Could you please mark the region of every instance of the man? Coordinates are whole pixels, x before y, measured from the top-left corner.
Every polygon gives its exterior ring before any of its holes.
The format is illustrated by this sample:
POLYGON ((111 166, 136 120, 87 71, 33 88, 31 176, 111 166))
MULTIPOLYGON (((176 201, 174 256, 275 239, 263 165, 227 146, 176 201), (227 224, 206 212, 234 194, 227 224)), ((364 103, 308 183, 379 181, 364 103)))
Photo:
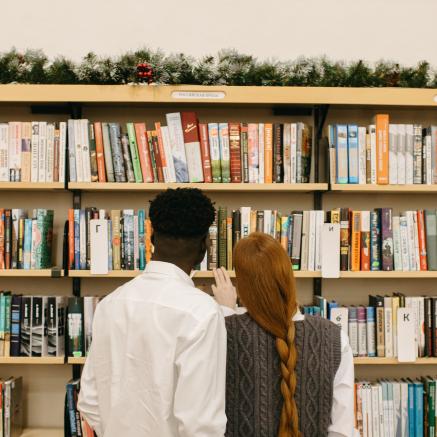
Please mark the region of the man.
POLYGON ((195 288, 189 275, 195 265, 201 262, 207 249, 208 230, 214 219, 215 210, 209 198, 198 189, 179 189, 162 192, 151 203, 149 213, 153 229, 152 242, 154 246, 153 259, 142 274, 119 288, 99 303, 94 317, 92 346, 82 374, 78 408, 100 437, 223 437, 226 428, 225 405, 226 333, 223 316, 218 306, 210 296, 195 288))

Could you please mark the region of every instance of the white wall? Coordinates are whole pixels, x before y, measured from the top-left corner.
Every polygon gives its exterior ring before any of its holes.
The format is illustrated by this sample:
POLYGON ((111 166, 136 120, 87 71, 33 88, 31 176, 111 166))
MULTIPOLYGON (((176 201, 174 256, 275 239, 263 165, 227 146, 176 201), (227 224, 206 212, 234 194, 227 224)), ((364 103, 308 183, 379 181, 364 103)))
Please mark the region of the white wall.
POLYGON ((195 55, 213 53, 222 48, 233 48, 262 58, 271 57, 290 59, 300 55, 313 56, 325 54, 332 58, 347 60, 361 58, 373 61, 383 58, 411 64, 425 58, 437 67, 437 34, 436 30, 437 2, 433 0, 218 0, 157 0, 153 1, 127 0, 7 0, 2 2, 0 13, 0 51, 4 51, 15 45, 18 49, 41 48, 50 56, 61 54, 77 59, 92 50, 100 54, 114 55, 146 45, 153 48, 161 48, 167 52, 180 51, 195 55))

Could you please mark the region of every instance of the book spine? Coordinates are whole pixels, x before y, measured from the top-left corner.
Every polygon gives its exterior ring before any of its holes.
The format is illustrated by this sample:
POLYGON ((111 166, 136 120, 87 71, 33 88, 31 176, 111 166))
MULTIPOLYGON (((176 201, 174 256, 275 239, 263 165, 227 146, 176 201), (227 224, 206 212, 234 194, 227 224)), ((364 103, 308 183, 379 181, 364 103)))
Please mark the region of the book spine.
POLYGON ((375 308, 371 306, 366 308, 366 313, 367 321, 366 325, 367 331, 367 355, 370 357, 376 357, 376 350, 375 327, 375 308))
POLYGON ((385 298, 384 309, 384 330, 385 352, 385 357, 393 357, 393 328, 392 311, 391 298, 385 298))
POLYGON ((376 212, 370 212, 370 266, 372 271, 376 271, 381 270, 380 253, 380 242, 381 238, 380 233, 381 233, 380 220, 379 214, 376 212))
POLYGON ((403 271, 402 260, 401 242, 400 231, 400 216, 393 216, 392 220, 393 230, 393 252, 394 270, 399 271, 403 271))
POLYGON ((116 123, 110 123, 109 128, 110 144, 112 155, 112 159, 114 170, 114 174, 115 182, 126 182, 126 176, 122 150, 120 130, 120 126, 116 123))
POLYGON ((377 165, 377 184, 389 184, 389 116, 386 114, 377 114, 375 118, 376 134, 376 143, 377 165))
MULTIPOLYGON (((358 127, 358 138, 359 160, 359 173, 358 184, 366 184, 367 176, 366 171, 367 149, 367 142, 366 127, 358 127)), ((369 145, 369 165, 370 163, 370 143, 369 145)), ((369 169, 369 183, 370 181, 370 167, 369 169)))
POLYGON ((227 270, 231 271, 233 268, 233 250, 232 241, 233 237, 232 228, 232 217, 227 217, 226 220, 226 235, 227 239, 226 246, 227 252, 226 256, 227 260, 227 270))
POLYGON ((0 269, 3 270, 6 268, 5 253, 5 210, 2 208, 0 208, 0 269))
POLYGON ((152 243, 151 245, 152 228, 150 218, 147 218, 145 222, 145 242, 146 260, 146 264, 150 262, 151 261, 152 253, 152 243))
POLYGON ((406 171, 407 151, 406 124, 398 124, 397 127, 397 174, 398 184, 406 184, 407 176, 406 171))
POLYGON ((85 210, 81 209, 79 212, 79 251, 80 269, 85 270, 87 265, 86 261, 87 249, 87 230, 86 215, 85 210))
POLYGON ((96 160, 97 164, 98 182, 106 182, 105 164, 104 153, 103 137, 102 128, 102 124, 99 122, 97 122, 92 125, 94 129, 95 140, 96 150, 96 160))
POLYGON ((381 250, 382 266, 382 270, 387 271, 393 270, 393 241, 392 218, 392 208, 380 208, 381 220, 381 250))
POLYGON ((12 355, 10 355, 11 341, 11 304, 12 298, 10 293, 8 292, 5 296, 5 339, 4 356, 8 357, 12 355))
POLYGON ((22 304, 21 323, 20 352, 20 356, 31 356, 31 351, 30 347, 31 339, 31 328, 32 306, 32 297, 28 296, 24 296, 22 299, 22 304))
POLYGON ((12 253, 12 211, 7 209, 4 214, 4 251, 5 265, 5 269, 11 269, 12 253))
POLYGON ((181 113, 170 113, 166 114, 167 124, 169 128, 170 140, 173 159, 176 177, 176 182, 189 182, 189 177, 186 152, 184 141, 184 135, 182 125, 181 113))
POLYGON ((398 129, 398 125, 394 124, 389 124, 389 157, 388 161, 389 165, 389 170, 388 174, 389 178, 389 184, 398 184, 398 129))
POLYGON ((368 356, 367 343, 367 338, 366 315, 366 307, 357 307, 357 312, 358 344, 358 356, 368 356))
POLYGON ((45 327, 47 334, 47 356, 56 356, 57 347, 57 326, 56 322, 57 314, 56 297, 49 297, 47 303, 46 327, 45 327))
POLYGON ((357 308, 353 307, 350 307, 349 310, 348 324, 349 340, 352 351, 352 353, 354 357, 358 356, 358 327, 357 312, 357 308))
POLYGON ((67 149, 67 126, 66 122, 60 122, 59 125, 59 174, 58 181, 64 183, 66 179, 66 167, 67 161, 66 163, 67 149))
POLYGON ((273 167, 273 181, 277 183, 283 182, 283 150, 282 146, 283 134, 283 125, 276 122, 273 126, 273 149, 274 147, 273 154, 274 158, 273 167))
POLYGON ((249 183, 259 183, 259 165, 258 142, 258 125, 253 123, 248 123, 248 165, 249 179, 249 183))
POLYGON ((298 183, 309 183, 311 175, 312 149, 312 134, 311 127, 301 122, 302 130, 301 128, 302 136, 301 159, 301 168, 298 174, 299 176, 298 183))
POLYGON ((23 122, 22 125, 21 151, 21 180, 24 182, 31 182, 31 148, 32 126, 30 122, 23 122))
POLYGON ((115 270, 121 270, 121 256, 120 247, 121 243, 120 238, 120 221, 121 215, 120 210, 111 210, 112 234, 112 252, 113 264, 112 268, 115 270))
POLYGON ((68 352, 69 356, 78 357, 84 356, 83 341, 83 298, 77 297, 70 297, 68 300, 67 329, 68 335, 68 352))
POLYGON ((264 134, 265 132, 264 141, 264 177, 265 183, 273 183, 273 125, 269 123, 265 123, 264 128, 264 134))
POLYGON ((32 309, 31 328, 32 332, 31 347, 31 356, 42 356, 42 346, 44 329, 43 322, 43 313, 42 315, 43 308, 42 301, 42 297, 34 296, 32 299, 32 309))
POLYGON ((362 271, 370 271, 370 211, 361 211, 361 254, 360 259, 361 263, 360 267, 362 271))
MULTIPOLYGON (((189 182, 203 182, 202 160, 201 157, 200 141, 199 137, 197 115, 193 112, 181 112, 181 119, 184 138, 185 152, 188 166, 189 182)), ((228 155, 229 153, 229 135, 228 137, 228 155)))
POLYGON ((428 270, 427 263, 426 237, 425 232, 425 227, 424 210, 418 210, 416 214, 417 214, 417 226, 418 232, 419 254, 419 261, 420 271, 424 271, 428 270))
POLYGON ((22 310, 21 306, 22 302, 22 296, 18 295, 13 295, 11 305, 11 339, 10 356, 14 356, 16 357, 20 356, 21 327, 21 316, 22 310))
POLYGON ((291 183, 291 173, 290 175, 291 167, 291 159, 290 155, 291 151, 291 123, 284 123, 283 126, 283 183, 291 183))
POLYGON ((423 383, 415 383, 414 386, 415 390, 414 394, 415 416, 414 424, 415 422, 415 436, 419 437, 424 435, 424 431, 423 427, 424 421, 424 416, 423 393, 423 383))
POLYGON ((19 269, 23 269, 24 267, 24 238, 25 224, 25 220, 24 216, 19 218, 18 229, 18 247, 17 264, 17 268, 19 269))
MULTIPOLYGON (((164 178, 166 182, 176 182, 176 175, 171 150, 170 135, 169 130, 167 126, 160 126, 160 128, 163 150, 163 154, 165 157, 164 178)), ((200 173, 202 176, 202 182, 203 180, 203 173, 201 168, 200 173)))
POLYGON ((220 151, 219 132, 218 123, 209 123, 208 126, 209 139, 211 156, 211 162, 213 182, 218 183, 222 182, 222 175, 220 157, 220 151))
POLYGON ((258 126, 258 150, 259 172, 258 176, 259 180, 259 183, 264 183, 265 170, 264 168, 265 162, 265 158, 264 154, 265 149, 264 140, 265 140, 264 123, 259 123, 258 126))
POLYGON ((217 211, 213 222, 209 228, 209 236, 208 234, 209 242, 207 254, 207 258, 208 270, 212 270, 218 267, 218 240, 217 242, 218 234, 218 222, 217 211))
POLYGON ((358 132, 358 126, 354 125, 348 125, 347 128, 348 139, 347 137, 348 145, 348 166, 349 168, 348 183, 353 184, 357 184, 359 181, 359 155, 358 132))
POLYGON ((370 162, 371 168, 370 172, 371 174, 371 184, 376 184, 377 182, 377 160, 376 139, 376 124, 375 126, 374 124, 369 126, 370 147, 371 151, 371 164, 370 162))
POLYGON ((437 225, 436 210, 425 210, 426 239, 427 257, 427 265, 428 269, 433 271, 437 270, 437 225))
POLYGON ((38 150, 38 182, 46 182, 47 174, 46 170, 47 154, 47 122, 39 122, 39 133, 38 140, 39 138, 38 150))
POLYGON ((103 140, 104 158, 106 174, 107 182, 115 182, 115 178, 113 160, 113 154, 111 144, 109 123, 102 123, 102 134, 103 140))
POLYGON ((297 123, 291 123, 290 128, 290 183, 297 183, 297 134, 298 136, 297 129, 297 123))
POLYGON ((351 228, 351 271, 360 271, 360 241, 361 219, 361 211, 352 211, 351 215, 352 219, 351 228))
MULTIPOLYGON (((204 123, 200 123, 199 126, 200 143, 204 180, 205 183, 209 183, 213 182, 212 175, 211 161, 209 140, 208 133, 208 125, 204 123)), ((233 170, 232 163, 232 142, 231 145, 231 178, 232 176, 232 168, 233 170)), ((240 164, 240 182, 241 180, 241 163, 239 160, 240 164)))
POLYGON ((124 164, 124 166, 126 173, 127 182, 131 182, 131 183, 135 182, 135 177, 131 158, 129 148, 129 140, 128 135, 123 133, 121 136, 122 157, 124 164))
POLYGON ((408 240, 408 225, 407 218, 405 213, 401 213, 399 221, 400 233, 400 247, 401 253, 402 271, 409 271, 410 269, 409 241, 408 240))
POLYGON ((425 343, 424 352, 424 356, 428 357, 432 357, 432 300, 429 296, 424 299, 424 333, 425 343))
POLYGON ((348 150, 348 125, 336 125, 334 129, 335 133, 336 155, 336 182, 339 184, 347 184, 349 181, 349 173, 348 150))
MULTIPOLYGON (((230 168, 231 182, 236 183, 242 183, 241 164, 241 155, 240 132, 240 127, 239 123, 229 123, 229 131, 230 153, 230 168)), ((250 142, 250 135, 249 140, 250 142)))
MULTIPOLYGON (((25 219, 24 229, 23 258, 23 269, 29 270, 31 267, 32 240, 32 219, 25 219)), ((1 255, 0 257, 0 265, 1 263, 1 255)))
POLYGON ((139 183, 143 182, 143 180, 139 156, 137 142, 135 132, 134 123, 127 123, 126 127, 127 127, 128 138, 129 140, 130 153, 132 160, 135 182, 139 183))
POLYGON ((53 167, 53 182, 59 182, 59 162, 60 156, 59 158, 60 150, 60 132, 58 122, 55 126, 54 135, 54 143, 53 148, 54 146, 53 167))
POLYGON ((152 166, 149 149, 147 136, 146 127, 145 123, 135 123, 134 126, 135 128, 136 140, 138 147, 139 158, 140 162, 143 179, 144 183, 150 183, 154 182, 152 166))
POLYGON ((97 155, 97 147, 94 126, 91 122, 88 125, 89 148, 90 162, 90 172, 91 182, 98 182, 99 180, 98 168, 97 155))
POLYGON ((340 212, 340 271, 347 271, 349 264, 349 210, 342 208, 340 212))
POLYGON ((139 264, 139 268, 141 271, 144 270, 145 266, 146 259, 145 256, 145 211, 144 209, 140 209, 139 211, 138 209, 138 240, 139 264))
POLYGON ((89 123, 87 119, 78 120, 80 124, 81 146, 82 159, 83 173, 83 182, 91 182, 91 165, 90 154, 89 133, 89 129, 88 127, 89 123))
POLYGON ((423 157, 422 150, 422 125, 413 125, 413 162, 414 160, 413 167, 413 184, 422 184, 422 155, 423 157))
MULTIPOLYGON (((31 125, 32 132, 31 139, 31 182, 38 182, 39 179, 38 174, 39 167, 38 163, 39 155, 39 122, 32 122, 31 125)), ((71 161, 71 154, 70 157, 70 180, 75 181, 76 179, 74 156, 73 153, 73 164, 71 161)), ((69 129, 69 145, 70 143, 70 139, 73 135, 73 132, 71 128, 71 133, 69 129)), ((72 120, 68 120, 69 126, 72 120)), ((2 180, 1 175, 0 176, 0 180, 2 180)), ((1 127, 0 130, 1 133, 1 127)))
POLYGON ((242 169, 242 182, 247 183, 249 182, 249 152, 248 123, 241 123, 240 125, 241 135, 240 133, 241 139, 241 149, 240 153, 242 169))
POLYGON ((219 123, 219 131, 218 129, 219 136, 220 152, 220 156, 222 179, 222 183, 228 183, 231 181, 230 174, 230 161, 229 138, 229 131, 227 123, 219 123))

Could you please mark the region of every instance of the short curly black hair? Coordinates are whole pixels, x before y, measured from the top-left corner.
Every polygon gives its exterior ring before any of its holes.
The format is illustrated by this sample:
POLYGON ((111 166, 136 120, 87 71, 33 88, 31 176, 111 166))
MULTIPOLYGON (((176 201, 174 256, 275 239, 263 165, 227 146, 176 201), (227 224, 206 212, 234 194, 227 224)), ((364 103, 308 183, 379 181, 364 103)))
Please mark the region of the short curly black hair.
POLYGON ((175 238, 196 238, 205 236, 214 220, 215 214, 215 209, 212 202, 201 190, 192 188, 178 188, 176 189, 169 189, 159 194, 151 201, 149 213, 150 219, 154 230, 157 234, 175 238))

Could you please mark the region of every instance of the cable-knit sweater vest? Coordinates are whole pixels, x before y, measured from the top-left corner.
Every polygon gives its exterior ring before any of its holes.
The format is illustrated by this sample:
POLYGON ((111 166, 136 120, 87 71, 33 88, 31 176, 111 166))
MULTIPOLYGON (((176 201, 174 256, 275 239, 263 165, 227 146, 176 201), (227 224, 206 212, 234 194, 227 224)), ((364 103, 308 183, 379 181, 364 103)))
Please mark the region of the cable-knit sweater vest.
MULTIPOLYGON (((226 408, 227 421, 226 437, 277 437, 283 399, 280 390, 281 377, 279 356, 275 346, 275 338, 263 329, 247 314, 226 317, 227 337, 227 363, 226 408)), ((341 345, 340 328, 331 322, 321 318, 306 315, 304 320, 295 322, 296 333, 295 340, 297 351, 297 360, 296 369, 297 385, 295 395, 299 418, 299 428, 303 437, 326 437, 331 419, 331 411, 333 400, 333 381, 341 359, 341 345)))

